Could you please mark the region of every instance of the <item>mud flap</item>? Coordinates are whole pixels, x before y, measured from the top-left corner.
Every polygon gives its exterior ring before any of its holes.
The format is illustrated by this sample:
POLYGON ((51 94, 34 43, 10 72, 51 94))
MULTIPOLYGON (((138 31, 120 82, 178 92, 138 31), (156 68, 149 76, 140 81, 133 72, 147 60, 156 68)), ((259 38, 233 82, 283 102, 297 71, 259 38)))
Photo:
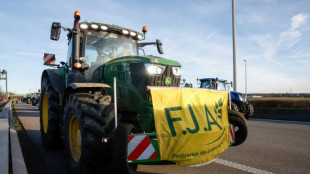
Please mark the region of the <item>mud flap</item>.
POLYGON ((111 165, 113 173, 132 174, 136 172, 137 166, 136 164, 131 164, 129 165, 127 160, 128 146, 128 140, 129 134, 134 127, 133 125, 129 124, 120 124, 115 131, 112 141, 111 159, 111 165))

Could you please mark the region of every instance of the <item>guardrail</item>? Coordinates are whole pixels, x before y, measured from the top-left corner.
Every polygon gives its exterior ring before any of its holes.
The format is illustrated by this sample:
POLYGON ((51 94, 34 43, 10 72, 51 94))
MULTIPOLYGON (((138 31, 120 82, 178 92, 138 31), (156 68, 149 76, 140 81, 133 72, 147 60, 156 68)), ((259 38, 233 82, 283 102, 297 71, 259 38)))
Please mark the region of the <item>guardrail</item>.
POLYGON ((26 167, 22 153, 19 141, 15 127, 15 125, 11 108, 11 102, 8 102, 0 113, 0 174, 8 174, 9 172, 9 166, 11 161, 12 173, 15 174, 27 174, 27 170, 26 167), (9 159, 9 153, 11 153, 11 160, 10 162, 9 159))

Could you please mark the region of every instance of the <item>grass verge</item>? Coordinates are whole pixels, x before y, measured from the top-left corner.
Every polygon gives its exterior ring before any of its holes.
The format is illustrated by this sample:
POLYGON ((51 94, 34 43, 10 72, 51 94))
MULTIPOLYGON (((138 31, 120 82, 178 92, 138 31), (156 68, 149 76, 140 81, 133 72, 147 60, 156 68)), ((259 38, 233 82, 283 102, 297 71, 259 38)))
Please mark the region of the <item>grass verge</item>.
POLYGON ((274 108, 279 108, 277 109, 284 108, 288 108, 293 109, 291 108, 298 109, 310 109, 310 98, 304 98, 282 97, 265 97, 261 98, 248 98, 248 102, 249 100, 253 105, 255 107, 274 108))

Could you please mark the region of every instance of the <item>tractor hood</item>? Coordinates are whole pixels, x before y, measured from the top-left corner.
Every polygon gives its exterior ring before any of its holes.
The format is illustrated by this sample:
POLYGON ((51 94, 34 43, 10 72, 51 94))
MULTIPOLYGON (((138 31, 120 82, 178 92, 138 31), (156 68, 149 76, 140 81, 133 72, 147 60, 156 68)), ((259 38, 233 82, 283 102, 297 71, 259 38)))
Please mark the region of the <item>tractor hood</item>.
POLYGON ((231 90, 231 94, 238 96, 242 96, 242 94, 238 92, 232 91, 231 90))
POLYGON ((181 64, 179 62, 172 60, 159 57, 150 55, 146 56, 126 56, 117 58, 110 61, 105 64, 106 65, 122 62, 139 63, 149 63, 160 64, 174 66, 181 67, 181 64))

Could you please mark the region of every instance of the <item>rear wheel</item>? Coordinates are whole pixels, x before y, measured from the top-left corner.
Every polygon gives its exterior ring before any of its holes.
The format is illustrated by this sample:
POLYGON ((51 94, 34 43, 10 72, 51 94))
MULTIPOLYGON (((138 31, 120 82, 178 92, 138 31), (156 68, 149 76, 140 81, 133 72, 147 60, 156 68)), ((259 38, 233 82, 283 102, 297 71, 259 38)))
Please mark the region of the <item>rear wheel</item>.
POLYGON ((242 144, 245 141, 247 137, 248 131, 246 120, 243 115, 242 113, 232 110, 228 110, 229 122, 229 123, 233 125, 234 130, 235 134, 235 143, 232 145, 235 146, 242 144))
POLYGON ((247 119, 253 116, 254 114, 254 108, 252 104, 253 103, 247 103, 248 107, 248 110, 246 114, 245 115, 246 120, 247 119))
POLYGON ((48 149, 54 149, 60 147, 62 144, 60 137, 60 116, 59 112, 60 110, 58 105, 59 101, 59 98, 57 93, 51 85, 51 84, 48 78, 44 78, 42 82, 41 93, 42 98, 40 106, 40 129, 42 142, 44 147, 48 149))
POLYGON ((108 171, 109 167, 109 159, 110 161, 108 147, 109 143, 102 143, 103 138, 109 140, 112 132, 109 130, 109 126, 114 122, 114 110, 110 103, 112 98, 108 96, 95 97, 93 94, 87 93, 76 93, 74 94, 70 94, 66 101, 64 112, 65 115, 64 132, 65 155, 68 169, 70 173, 104 173, 108 171), (110 111, 110 114, 106 113, 110 111))

